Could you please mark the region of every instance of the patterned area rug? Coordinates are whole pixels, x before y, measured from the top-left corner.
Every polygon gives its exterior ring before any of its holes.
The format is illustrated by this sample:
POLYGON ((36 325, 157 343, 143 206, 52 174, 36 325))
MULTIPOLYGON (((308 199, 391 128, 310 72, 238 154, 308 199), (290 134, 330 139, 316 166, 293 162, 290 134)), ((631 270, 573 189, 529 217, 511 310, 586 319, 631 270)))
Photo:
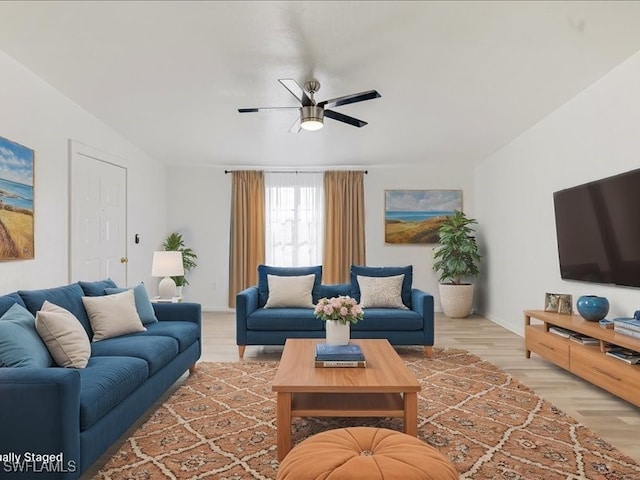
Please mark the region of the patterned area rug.
MULTIPOLYGON (((462 350, 434 349, 434 359, 424 359, 421 348, 398 350, 408 366, 420 381, 418 428, 420 438, 451 459, 463 479, 623 480, 640 479, 640 466, 571 418, 534 394, 531 390, 494 365, 462 350)), ((106 463, 94 479, 214 479, 219 480, 274 479, 279 465, 276 459, 275 395, 270 388, 278 363, 248 361, 232 363, 199 363, 195 372, 122 446, 112 459, 106 463)), ((295 444, 315 433, 329 429, 357 425, 376 426, 402 430, 402 419, 365 419, 301 418, 294 419, 292 436, 295 444)))

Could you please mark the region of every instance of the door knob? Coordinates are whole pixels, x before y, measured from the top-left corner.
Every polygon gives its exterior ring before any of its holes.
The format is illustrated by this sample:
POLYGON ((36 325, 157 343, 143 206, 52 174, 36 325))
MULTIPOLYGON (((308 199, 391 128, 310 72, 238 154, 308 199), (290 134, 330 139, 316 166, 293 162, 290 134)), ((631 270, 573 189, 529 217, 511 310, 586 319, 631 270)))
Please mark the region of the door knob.
POLYGON ((128 263, 128 258, 124 257, 121 257, 120 262, 124 264, 127 263, 128 263))

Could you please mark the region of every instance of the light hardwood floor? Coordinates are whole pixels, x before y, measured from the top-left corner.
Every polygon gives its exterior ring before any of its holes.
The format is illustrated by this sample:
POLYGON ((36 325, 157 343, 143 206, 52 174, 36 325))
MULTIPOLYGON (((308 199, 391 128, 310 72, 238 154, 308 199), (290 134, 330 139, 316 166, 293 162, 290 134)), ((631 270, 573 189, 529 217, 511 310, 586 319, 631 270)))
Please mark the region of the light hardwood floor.
MULTIPOLYGON (((516 334, 480 316, 474 316, 464 319, 451 319, 436 313, 435 346, 463 348, 500 367, 531 388, 538 394, 589 428, 623 452, 640 462, 640 436, 637 432, 640 427, 640 408, 618 398, 533 354, 529 360, 525 358, 523 338, 516 334)), ((235 341, 235 313, 205 313, 203 320, 203 361, 238 361, 238 356, 235 341)), ((257 347, 247 346, 245 354, 245 361, 270 358, 279 358, 282 347, 257 347)))
MULTIPOLYGON (((465 349, 500 367, 531 388, 538 394, 595 432, 601 437, 640 463, 640 436, 636 433, 640 427, 640 408, 614 396, 533 354, 530 359, 525 359, 523 338, 512 332, 480 316, 472 316, 466 319, 451 319, 436 313, 435 347, 452 347, 465 349)), ((204 312, 203 317, 203 349, 201 361, 216 361, 231 362, 238 361, 238 353, 235 341, 235 314, 204 312)), ((173 389, 161 399, 107 452, 82 476, 82 480, 90 480, 104 463, 116 452, 120 444, 143 423, 158 405, 171 395, 173 389)), ((267 347, 247 346, 244 361, 279 359, 283 347, 267 347)))

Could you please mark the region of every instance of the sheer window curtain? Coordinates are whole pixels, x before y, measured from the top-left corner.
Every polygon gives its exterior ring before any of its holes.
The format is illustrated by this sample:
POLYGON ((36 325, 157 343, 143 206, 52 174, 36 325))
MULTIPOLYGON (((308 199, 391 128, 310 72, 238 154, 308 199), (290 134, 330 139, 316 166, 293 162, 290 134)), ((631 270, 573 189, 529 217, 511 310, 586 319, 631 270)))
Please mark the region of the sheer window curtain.
POLYGON ((327 284, 340 283, 350 282, 350 268, 351 264, 366 265, 365 243, 364 198, 364 171, 326 171, 324 177, 325 211, 327 221, 325 225, 324 243, 323 282, 327 284))
POLYGON ((265 255, 267 264, 277 266, 309 266, 322 264, 324 220, 323 172, 265 172, 265 206, 266 215, 265 255))
POLYGON ((265 233, 264 176, 262 171, 232 171, 232 179, 230 242, 229 285, 228 302, 230 307, 234 308, 236 304, 236 294, 245 289, 258 283, 257 266, 265 261, 265 233))

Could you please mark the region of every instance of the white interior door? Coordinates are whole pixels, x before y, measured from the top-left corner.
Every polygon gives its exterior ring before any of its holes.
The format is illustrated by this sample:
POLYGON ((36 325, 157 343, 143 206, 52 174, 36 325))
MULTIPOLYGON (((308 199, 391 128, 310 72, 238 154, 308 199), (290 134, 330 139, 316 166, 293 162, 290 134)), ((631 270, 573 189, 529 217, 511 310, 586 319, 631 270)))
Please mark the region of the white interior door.
POLYGON ((71 187, 70 202, 70 283, 80 280, 89 281, 111 278, 119 286, 127 286, 126 197, 127 171, 125 167, 117 164, 107 155, 73 141, 70 144, 70 183, 71 187))

